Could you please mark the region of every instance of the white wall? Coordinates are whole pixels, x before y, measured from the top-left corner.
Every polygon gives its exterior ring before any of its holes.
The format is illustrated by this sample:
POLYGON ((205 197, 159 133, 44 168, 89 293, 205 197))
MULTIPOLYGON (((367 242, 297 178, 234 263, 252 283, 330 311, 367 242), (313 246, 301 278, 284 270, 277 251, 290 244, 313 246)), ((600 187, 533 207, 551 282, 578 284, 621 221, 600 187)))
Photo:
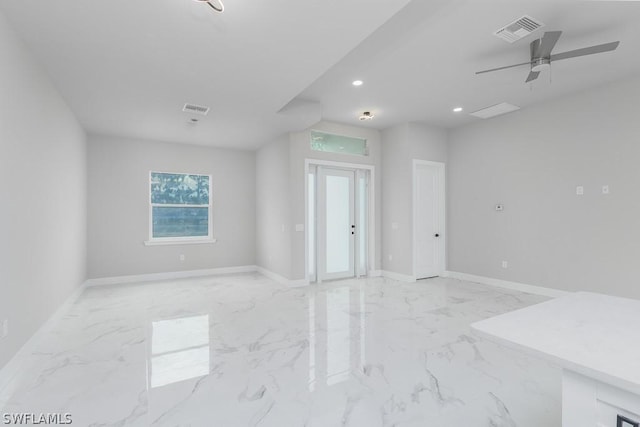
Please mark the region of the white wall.
POLYGON ((286 278, 291 277, 291 221, 290 176, 289 169, 290 165, 289 152, 289 135, 287 134, 257 150, 256 157, 256 258, 257 265, 286 278))
POLYGON ((0 181, 2 185, 0 218, 0 320, 9 319, 9 336, 0 341, 0 367, 4 366, 17 351, 61 304, 85 280, 86 224, 86 162, 85 135, 66 103, 0 13, 0 51, 3 55, 0 70, 0 181))
POLYGON ((382 136, 382 153, 383 175, 382 195, 383 201, 382 218, 383 246, 384 250, 382 264, 384 270, 402 274, 413 277, 413 159, 433 161, 447 163, 447 134, 445 130, 418 123, 406 123, 384 130, 382 136), (392 229, 392 223, 398 223, 398 229, 392 229))
POLYGON ((566 290, 586 290, 639 298, 640 222, 640 123, 638 117, 640 94, 640 77, 551 102, 452 131, 450 136, 449 189, 449 270, 566 290), (503 203, 506 209, 501 213, 493 211, 495 203, 503 203), (576 196, 577 185, 584 186, 585 196, 576 196), (609 185, 611 194, 601 194, 601 185, 609 185), (501 269, 501 260, 508 260, 508 269, 501 269))
MULTIPOLYGON (((382 161, 381 136, 378 130, 327 122, 321 122, 304 131, 290 134, 290 183, 291 205, 291 227, 305 223, 305 159, 314 159, 371 165, 375 166, 375 192, 376 244, 375 265, 369 268, 378 271, 381 265, 381 249, 382 241, 380 228, 381 224, 381 177, 382 161), (310 133, 311 129, 341 135, 363 138, 367 140, 369 155, 365 156, 346 155, 313 151, 310 145, 311 137, 310 133)), ((291 279, 298 280, 305 278, 305 233, 293 231, 291 235, 292 241, 291 245, 292 263, 291 279)))
POLYGON ((91 135, 89 139, 89 189, 88 204, 89 226, 89 251, 88 256, 89 278, 96 278, 250 265, 255 265, 256 183, 254 152, 234 150, 91 135), (218 240, 215 244, 146 246, 142 243, 149 239, 149 174, 151 170, 208 174, 212 175, 211 187, 213 227, 213 235, 218 240), (181 263, 179 256, 185 254, 185 261, 181 263))

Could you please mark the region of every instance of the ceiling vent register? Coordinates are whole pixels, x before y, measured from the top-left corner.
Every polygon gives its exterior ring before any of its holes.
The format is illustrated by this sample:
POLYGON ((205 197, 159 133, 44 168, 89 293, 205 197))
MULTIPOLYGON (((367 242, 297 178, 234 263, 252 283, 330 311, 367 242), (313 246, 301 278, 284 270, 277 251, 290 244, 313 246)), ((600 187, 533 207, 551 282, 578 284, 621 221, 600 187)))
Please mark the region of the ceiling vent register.
POLYGON ((510 43, 513 43, 525 37, 544 26, 543 23, 529 16, 526 15, 498 30, 494 33, 496 36, 510 43))
POLYGON ((471 116, 477 117, 482 119, 486 119, 504 114, 511 112, 516 111, 521 107, 504 102, 502 103, 498 104, 470 113, 471 116))
POLYGON ((192 104, 188 103, 184 105, 183 110, 185 112, 198 114, 203 116, 207 115, 210 109, 209 107, 192 104))

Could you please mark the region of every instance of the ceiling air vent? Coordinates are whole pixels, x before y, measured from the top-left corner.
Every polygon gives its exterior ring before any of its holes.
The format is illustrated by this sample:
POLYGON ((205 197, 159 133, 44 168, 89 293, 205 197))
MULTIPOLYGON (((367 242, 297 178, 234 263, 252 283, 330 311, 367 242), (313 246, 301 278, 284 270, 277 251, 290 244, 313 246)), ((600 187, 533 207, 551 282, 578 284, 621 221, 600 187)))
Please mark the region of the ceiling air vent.
POLYGON ((205 116, 207 115, 210 109, 209 107, 192 104, 188 103, 184 105, 183 110, 184 112, 193 113, 205 116))
POLYGON ((496 36, 510 43, 512 43, 525 37, 545 25, 543 23, 529 16, 526 15, 504 27, 498 30, 494 33, 496 36))
POLYGON ((519 108, 521 107, 504 102, 470 113, 471 116, 477 117, 482 119, 486 119, 521 109, 519 108))

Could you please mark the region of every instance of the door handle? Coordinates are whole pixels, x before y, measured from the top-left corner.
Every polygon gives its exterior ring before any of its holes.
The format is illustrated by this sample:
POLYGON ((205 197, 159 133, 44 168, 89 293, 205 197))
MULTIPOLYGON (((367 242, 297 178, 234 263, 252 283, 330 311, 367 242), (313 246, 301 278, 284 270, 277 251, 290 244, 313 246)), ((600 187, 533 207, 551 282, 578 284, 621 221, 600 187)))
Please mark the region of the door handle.
POLYGON ((436 232, 435 237, 439 237, 441 236, 437 233, 436 232))
POLYGON ((355 225, 351 225, 351 230, 352 228, 351 234, 354 235, 355 233, 355 225))

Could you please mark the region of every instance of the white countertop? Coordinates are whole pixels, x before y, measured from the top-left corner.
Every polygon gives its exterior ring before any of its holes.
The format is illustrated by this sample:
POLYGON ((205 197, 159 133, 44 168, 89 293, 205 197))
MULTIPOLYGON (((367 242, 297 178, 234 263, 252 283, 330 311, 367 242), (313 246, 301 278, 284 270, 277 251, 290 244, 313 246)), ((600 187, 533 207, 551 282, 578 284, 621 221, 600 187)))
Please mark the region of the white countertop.
POLYGON ((472 328, 487 338, 507 346, 516 348, 551 361, 562 367, 636 394, 640 394, 640 301, 591 293, 579 292, 471 324, 472 328))

